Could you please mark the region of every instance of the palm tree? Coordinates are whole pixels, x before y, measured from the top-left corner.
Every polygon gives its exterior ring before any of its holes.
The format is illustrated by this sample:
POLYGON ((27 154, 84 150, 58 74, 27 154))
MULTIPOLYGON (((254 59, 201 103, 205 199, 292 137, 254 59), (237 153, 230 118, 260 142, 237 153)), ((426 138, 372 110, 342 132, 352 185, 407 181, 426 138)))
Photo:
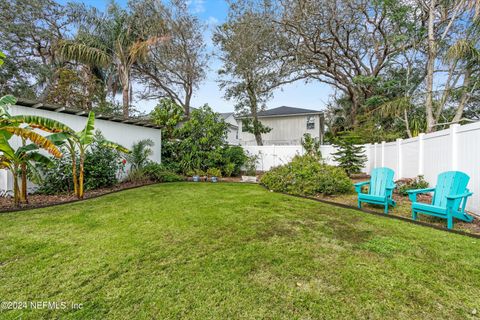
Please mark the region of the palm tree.
POLYGON ((133 171, 141 169, 147 164, 149 156, 153 154, 151 147, 154 147, 154 142, 150 139, 143 139, 134 144, 133 144, 131 152, 128 156, 127 160, 131 165, 130 169, 133 171))
POLYGON ((83 18, 79 22, 80 26, 76 38, 72 40, 64 40, 59 43, 58 48, 59 54, 66 59, 77 61, 88 65, 101 67, 107 70, 106 74, 110 74, 110 79, 106 80, 114 89, 117 78, 122 88, 123 114, 125 118, 129 118, 129 111, 131 96, 131 75, 133 65, 140 59, 145 59, 149 51, 149 47, 159 41, 160 37, 150 37, 146 39, 137 33, 134 25, 134 21, 127 11, 122 9, 117 5, 112 2, 107 13, 100 16, 96 10, 86 10, 82 7, 83 12, 79 14, 83 18))

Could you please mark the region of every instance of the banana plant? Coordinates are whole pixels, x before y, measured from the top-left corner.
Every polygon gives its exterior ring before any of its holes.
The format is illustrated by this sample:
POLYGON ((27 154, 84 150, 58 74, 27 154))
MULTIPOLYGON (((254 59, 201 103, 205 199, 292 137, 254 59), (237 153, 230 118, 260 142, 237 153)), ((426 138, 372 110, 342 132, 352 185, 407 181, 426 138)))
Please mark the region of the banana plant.
POLYGON ((36 132, 32 129, 40 129, 47 132, 61 132, 72 129, 57 121, 43 117, 24 115, 13 116, 8 113, 8 107, 16 103, 16 99, 10 95, 0 97, 0 150, 1 154, 0 168, 7 169, 12 173, 14 180, 14 201, 17 206, 20 201, 27 202, 27 185, 26 178, 28 169, 33 170, 33 163, 38 162, 47 163, 47 158, 40 153, 38 149, 44 149, 55 157, 62 157, 61 153, 54 143, 36 132), (20 137, 23 145, 15 150, 8 141, 14 136, 20 137), (22 187, 19 191, 18 182, 19 172, 22 179, 22 187), (21 127, 22 124, 28 124, 28 127, 21 127), (31 140, 31 144, 26 143, 31 140))
POLYGON ((26 199, 26 189, 25 194, 21 195, 18 181, 18 177, 22 167, 26 168, 34 162, 48 163, 49 159, 38 152, 39 147, 45 150, 58 159, 63 155, 53 142, 28 128, 12 127, 6 126, 0 128, 0 152, 3 152, 0 156, 0 169, 7 169, 13 174, 14 190, 14 203, 17 207, 20 203, 21 198, 26 199), (25 141, 29 140, 33 143, 17 148, 16 150, 9 144, 9 140, 12 135, 18 136, 25 141))
MULTIPOLYGON (((49 136, 49 139, 58 145, 64 145, 69 152, 72 158, 72 171, 74 187, 74 192, 79 199, 84 198, 84 167, 85 155, 88 148, 94 140, 95 118, 95 114, 91 111, 88 116, 86 124, 83 130, 76 132, 70 129, 49 136), (76 161, 77 149, 79 154, 79 171, 77 175, 77 165, 76 161)), ((120 152, 129 153, 130 151, 124 147, 116 143, 109 141, 103 141, 101 146, 114 149, 120 152)))

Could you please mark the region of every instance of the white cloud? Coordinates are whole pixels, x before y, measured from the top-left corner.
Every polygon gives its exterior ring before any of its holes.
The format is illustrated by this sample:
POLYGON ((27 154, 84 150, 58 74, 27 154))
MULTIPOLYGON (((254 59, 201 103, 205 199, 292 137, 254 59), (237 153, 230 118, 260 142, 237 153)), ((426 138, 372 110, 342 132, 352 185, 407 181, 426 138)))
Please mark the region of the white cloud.
POLYGON ((187 4, 189 7, 192 13, 197 14, 205 12, 205 1, 203 0, 190 0, 192 1, 188 1, 187 4))
POLYGON ((206 21, 206 24, 210 27, 216 27, 220 22, 216 17, 210 16, 209 16, 206 21))

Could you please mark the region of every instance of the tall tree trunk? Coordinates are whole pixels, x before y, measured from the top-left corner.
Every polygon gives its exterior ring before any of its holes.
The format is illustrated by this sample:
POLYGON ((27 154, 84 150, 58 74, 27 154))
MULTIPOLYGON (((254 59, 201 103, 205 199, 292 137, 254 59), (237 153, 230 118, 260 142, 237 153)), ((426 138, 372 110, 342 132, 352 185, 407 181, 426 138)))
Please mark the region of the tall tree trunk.
POLYGON ((452 121, 454 123, 458 123, 462 118, 464 109, 467 102, 469 98, 469 90, 471 74, 471 70, 467 67, 467 68, 464 75, 463 85, 464 91, 462 95, 458 106, 454 117, 452 121))
POLYGON ((185 118, 187 118, 188 119, 190 115, 190 107, 191 97, 192 95, 191 90, 186 94, 185 98, 184 107, 184 112, 185 118))
POLYGON ((257 98, 253 89, 249 86, 247 86, 247 91, 250 103, 250 109, 252 117, 253 133, 255 137, 256 142, 258 146, 263 146, 263 142, 260 129, 258 123, 259 123, 258 116, 258 107, 257 98))
POLYGON ((427 133, 434 131, 436 121, 434 117, 433 110, 433 91, 434 77, 435 61, 437 54, 437 49, 434 31, 434 26, 436 6, 436 0, 430 0, 429 12, 428 25, 428 44, 426 85, 426 103, 425 101, 427 133))
POLYGON ((409 123, 408 114, 407 110, 404 110, 404 120, 406 128, 406 131, 409 138, 413 138, 412 132, 411 132, 409 123))
POLYGON ((123 116, 126 120, 129 116, 129 94, 130 90, 128 82, 124 84, 123 85, 122 89, 123 107, 123 116))

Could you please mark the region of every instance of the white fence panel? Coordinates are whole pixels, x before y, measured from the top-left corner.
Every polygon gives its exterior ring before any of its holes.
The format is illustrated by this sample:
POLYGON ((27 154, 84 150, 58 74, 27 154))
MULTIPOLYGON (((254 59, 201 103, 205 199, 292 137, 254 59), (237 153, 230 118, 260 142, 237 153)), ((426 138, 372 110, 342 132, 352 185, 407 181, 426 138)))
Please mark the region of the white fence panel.
MULTIPOLYGON (((462 126, 454 124, 448 129, 428 134, 421 134, 417 137, 388 143, 365 144, 365 152, 367 159, 364 170, 368 174, 373 168, 385 166, 395 170, 395 179, 412 178, 422 174, 432 187, 436 184, 437 175, 445 171, 456 170, 466 172, 470 177, 469 188, 475 195, 469 199, 467 209, 480 215, 480 122, 462 126)), ((294 146, 244 146, 246 150, 262 156, 257 169, 265 171, 275 166, 286 163, 292 159, 296 154, 303 154, 304 150, 300 145, 294 146)), ((332 155, 335 151, 335 147, 330 145, 322 145, 321 150, 323 158, 327 164, 335 165, 332 155)))
POLYGON ((424 142, 424 173, 425 179, 433 185, 435 185, 438 174, 442 172, 452 170, 452 164, 451 160, 452 156, 451 140, 449 136, 449 130, 444 130, 434 133, 425 135, 424 142))
POLYGON ((470 182, 468 187, 474 194, 468 201, 468 208, 475 212, 480 213, 480 122, 465 126, 458 127, 458 158, 457 169, 464 172, 470 176, 470 182))
POLYGON ((402 147, 402 158, 401 156, 402 171, 401 173, 403 177, 416 177, 419 173, 418 157, 419 151, 419 138, 414 138, 410 139, 403 140, 402 147))

